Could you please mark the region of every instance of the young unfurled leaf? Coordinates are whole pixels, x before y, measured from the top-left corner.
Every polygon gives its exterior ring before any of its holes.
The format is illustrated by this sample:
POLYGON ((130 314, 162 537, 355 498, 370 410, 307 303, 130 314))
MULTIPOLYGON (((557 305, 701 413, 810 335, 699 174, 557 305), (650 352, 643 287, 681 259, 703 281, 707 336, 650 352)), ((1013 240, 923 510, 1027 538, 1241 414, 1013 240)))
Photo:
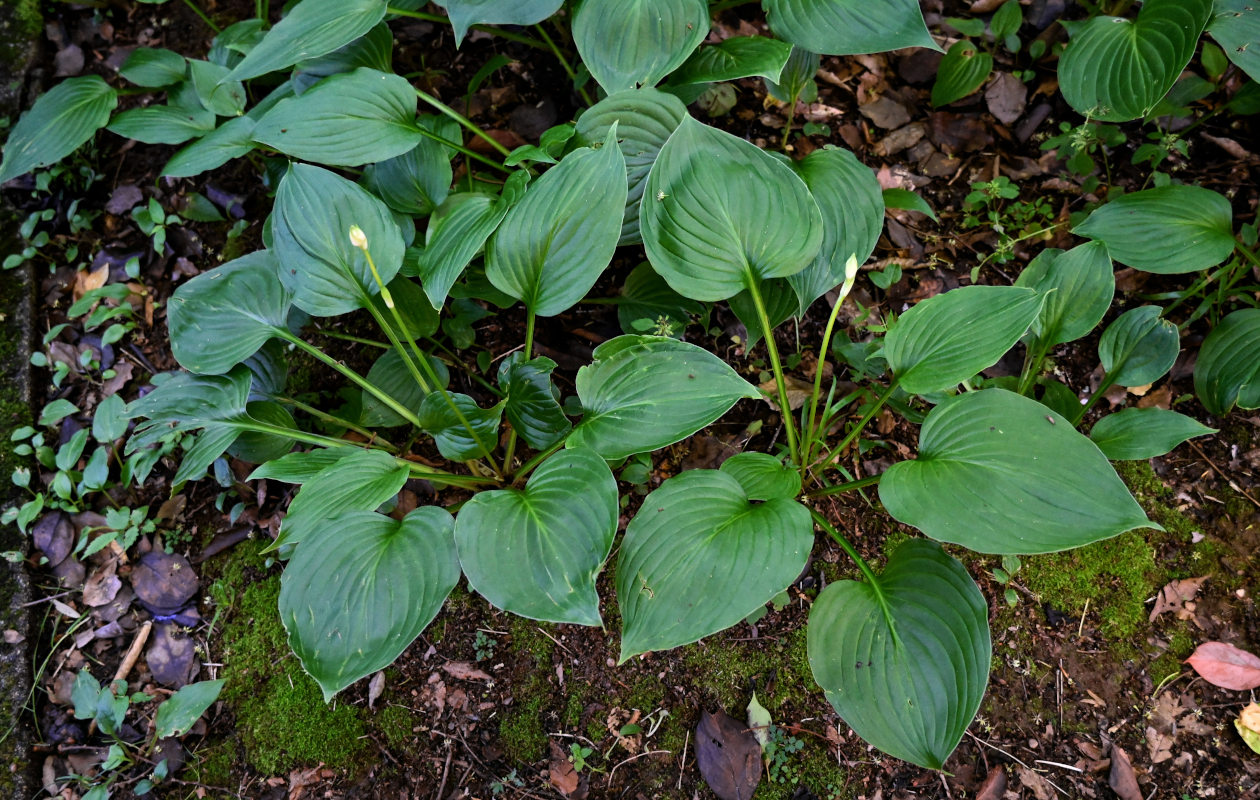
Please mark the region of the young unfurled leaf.
POLYGON ((993 63, 992 55, 979 49, 974 43, 964 39, 954 43, 941 61, 931 95, 932 105, 936 107, 945 106, 964 98, 976 91, 987 81, 992 71, 993 63))
POLYGON ((505 414, 515 430, 528 445, 539 451, 546 449, 564 436, 572 428, 559 403, 550 377, 557 364, 549 358, 539 357, 526 361, 523 353, 517 352, 505 358, 499 369, 498 380, 507 395, 505 414))
POLYGON ((1195 370, 1194 381, 1196 394, 1207 410, 1214 415, 1223 416, 1236 406, 1245 409, 1254 409, 1260 406, 1260 309, 1241 309, 1226 316, 1208 335, 1201 348, 1195 370))
POLYGON ((1090 431, 1090 437, 1109 460, 1135 460, 1152 458, 1166 454, 1188 439, 1215 433, 1216 429, 1210 428, 1185 415, 1170 410, 1153 408, 1130 408, 1108 415, 1097 422, 1090 431))
POLYGON ((1115 287, 1114 271, 1105 246, 1099 242, 1092 242, 1065 252, 1055 249, 1046 249, 1039 254, 1017 278, 1015 285, 1035 289, 1045 297, 1042 307, 1031 327, 1040 345, 1047 347, 1073 341, 1086 335, 1100 322, 1111 304, 1115 287))
POLYGON ((1179 335, 1176 325, 1160 317, 1163 310, 1155 306, 1141 306, 1125 312, 1107 327, 1099 341, 1099 357, 1107 378, 1113 384, 1123 386, 1141 386, 1153 383, 1168 372, 1175 363, 1179 350, 1179 335))

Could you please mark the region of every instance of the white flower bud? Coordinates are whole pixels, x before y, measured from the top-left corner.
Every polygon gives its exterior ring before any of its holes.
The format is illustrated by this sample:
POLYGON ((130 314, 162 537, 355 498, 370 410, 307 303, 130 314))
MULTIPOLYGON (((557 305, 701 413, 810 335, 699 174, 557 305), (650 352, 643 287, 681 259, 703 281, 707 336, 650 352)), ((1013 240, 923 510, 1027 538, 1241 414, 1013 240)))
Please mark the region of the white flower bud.
POLYGON ((362 229, 356 225, 352 225, 349 230, 349 238, 352 245, 357 248, 363 250, 367 250, 368 244, 366 235, 362 229))

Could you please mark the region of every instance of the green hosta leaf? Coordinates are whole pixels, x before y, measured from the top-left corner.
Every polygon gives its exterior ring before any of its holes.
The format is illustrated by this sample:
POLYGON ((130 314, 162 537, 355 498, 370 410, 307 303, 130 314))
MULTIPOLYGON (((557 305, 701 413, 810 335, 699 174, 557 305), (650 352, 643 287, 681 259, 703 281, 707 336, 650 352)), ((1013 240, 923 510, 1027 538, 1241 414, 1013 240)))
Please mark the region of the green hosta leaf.
POLYGON ((957 543, 982 553, 1023 554, 1051 552, 1088 544, 1139 527, 1153 527, 1100 450, 1065 419, 1038 402, 1001 389, 987 389, 949 398, 930 412, 921 430, 918 458, 896 464, 884 473, 878 491, 890 515, 940 541, 957 543))
POLYGON ((637 244, 642 241, 639 229, 640 206, 649 172, 661 148, 688 113, 685 106, 676 96, 649 88, 637 90, 628 90, 611 94, 587 110, 577 121, 577 136, 584 144, 591 145, 604 141, 615 123, 617 130, 617 140, 626 164, 628 180, 627 202, 619 245, 637 244))
POLYGON ((1130 408, 1108 415, 1097 422, 1090 431, 1090 438, 1109 460, 1140 460, 1165 455, 1183 442, 1196 437, 1215 433, 1216 429, 1210 428, 1189 417, 1173 411, 1153 407, 1149 408, 1130 408))
POLYGON ((423 506, 398 521, 370 512, 352 512, 320 523, 297 550, 282 575, 279 605, 289 644, 307 672, 320 684, 326 702, 353 682, 391 664, 431 622, 461 575, 453 538, 454 519, 439 507, 423 506))
POLYGON ((0 184, 36 168, 50 165, 69 155, 86 142, 101 128, 109 123, 111 114, 117 104, 117 93, 96 75, 69 78, 39 97, 30 110, 23 114, 7 137, 0 165, 0 184))
POLYGON ((119 71, 121 77, 138 86, 153 88, 169 86, 184 80, 187 68, 186 58, 170 50, 144 47, 138 47, 127 57, 119 71))
POLYGON ((931 95, 932 104, 937 107, 948 105, 966 97, 981 88, 988 79, 992 71, 993 58, 991 54, 981 51, 971 41, 961 40, 952 45, 941 61, 931 95))
POLYGON ((1104 242, 1111 257, 1118 262, 1144 271, 1163 274, 1185 273, 1212 267, 1226 259, 1233 251, 1232 211, 1229 201, 1217 192, 1191 185, 1169 185, 1125 195, 1098 208, 1072 233, 1104 242))
POLYGON ((798 99, 802 102, 811 103, 817 100, 818 92, 814 78, 822 64, 820 55, 797 46, 793 46, 791 54, 782 71, 778 82, 766 81, 766 87, 769 94, 781 102, 790 103, 798 99))
POLYGON ((387 5, 383 0, 301 0, 280 22, 276 24, 231 72, 229 78, 243 80, 288 67, 301 61, 319 57, 336 50, 368 33, 384 18, 387 5))
POLYGON ((1036 289, 1044 298, 1040 313, 1032 325, 1032 331, 1044 347, 1070 342, 1085 336, 1097 326, 1110 306, 1115 290, 1114 270, 1105 246, 1099 242, 1091 242, 1066 252, 1048 248, 1038 255, 1019 276, 1014 285, 1036 289))
MULTIPOLYGON (((293 438, 273 433, 243 430, 233 441, 226 451, 231 455, 245 462, 254 464, 263 463, 284 456, 292 450, 296 442, 293 438)), ((296 431, 297 425, 292 415, 286 407, 277 402, 269 400, 253 400, 247 404, 247 414, 251 419, 285 429, 296 431)))
POLYGON ((471 26, 477 24, 512 25, 531 25, 541 22, 556 13, 563 4, 563 0, 445 0, 437 4, 446 9, 454 30, 456 45, 460 44, 471 26))
POLYGON ((271 479, 300 485, 312 479, 326 468, 346 457, 359 452, 354 446, 322 448, 306 452, 294 452, 259 466, 248 476, 248 480, 271 479))
POLYGON ((180 373, 166 381, 151 392, 129 404, 126 412, 129 418, 141 420, 128 440, 126 453, 130 454, 152 444, 169 433, 194 430, 209 425, 237 420, 244 417, 250 389, 251 373, 247 367, 237 366, 225 375, 199 375, 180 373))
POLYGON ((734 455, 721 464, 720 471, 730 475, 737 480, 750 500, 759 501, 794 498, 801 492, 801 477, 798 471, 766 453, 747 452, 734 455))
POLYGON ((295 305, 314 316, 333 316, 362 308, 380 291, 363 254, 349 239, 349 229, 356 225, 364 231, 381 280, 388 284, 401 268, 405 248, 400 230, 391 212, 381 201, 357 185, 326 170, 305 164, 293 164, 280 182, 272 218, 275 254, 281 266, 281 279, 293 294, 295 305))
POLYGON ((1207 30, 1219 44, 1228 58, 1254 81, 1260 81, 1260 48, 1256 47, 1260 39, 1260 7, 1250 0, 1213 0, 1213 17, 1207 30))
POLYGON ((375 26, 365 35, 325 55, 300 62, 295 66, 292 78, 297 93, 301 94, 324 78, 337 74, 350 72, 360 67, 365 67, 383 72, 392 72, 393 35, 387 23, 383 21, 375 26))
POLYGON ((360 67, 352 72, 332 75, 297 97, 284 99, 260 119, 254 131, 254 139, 292 157, 337 166, 353 166, 390 159, 412 150, 424 137, 415 124, 417 97, 409 82, 401 76, 360 67))
POLYGON ((845 263, 852 255, 860 265, 869 258, 883 229, 884 204, 879 183, 871 169, 862 163, 851 152, 828 145, 793 165, 808 187, 822 214, 823 226, 823 242, 817 257, 809 266, 787 279, 798 297, 798 312, 801 317, 812 303, 845 280, 845 263))
POLYGON ((618 558, 615 585, 623 620, 620 661, 650 650, 663 650, 692 642, 736 624, 791 584, 807 563, 813 540, 813 526, 808 509, 786 497, 755 504, 738 479, 725 471, 691 470, 669 479, 644 499, 640 511, 628 525, 618 558))
MULTIPOLYGON (((320 533, 329 519, 349 513, 371 511, 392 498, 401 490, 409 475, 408 468, 383 451, 365 449, 340 458, 307 480, 292 501, 282 523, 280 534, 267 549, 274 550, 285 544, 294 544, 306 541, 309 536, 320 533)), ((342 538, 343 545, 353 542, 352 538, 342 538)), ((350 550, 354 547, 343 546, 339 549, 350 550)))
POLYGON ((1082 22, 1066 23, 1071 39, 1060 58, 1058 76, 1063 97, 1081 114, 1100 121, 1121 122, 1145 116, 1171 88, 1192 57, 1198 40, 1208 21, 1213 0, 1146 0, 1134 21, 1117 17, 1097 16, 1082 22))
POLYGON ((820 251, 823 234, 822 216, 803 181, 783 162, 749 142, 686 117, 666 142, 649 174, 640 224, 647 255, 653 266, 679 294, 701 301, 726 300, 748 287, 749 281, 791 276, 808 266, 820 251))
POLYGON ((567 447, 587 447, 609 460, 655 450, 683 439, 717 419, 741 398, 760 398, 758 391, 723 361, 699 347, 669 338, 648 336, 620 336, 598 346, 593 353, 593 362, 577 371, 576 388, 585 415, 568 439, 567 447))
MULTIPOLYGON (((396 350, 392 349, 383 353, 373 364, 366 377, 368 381, 407 408, 412 409, 418 408, 428 394, 417 383, 396 350)), ((367 391, 362 393, 362 411, 360 423, 368 427, 394 427, 406 424, 406 420, 367 391)), ((449 384, 449 375, 446 365, 435 357, 427 356, 431 365, 441 379, 443 388, 449 384)))
POLYGON ((221 679, 194 683, 184 686, 159 705, 154 721, 155 735, 159 739, 186 734, 202 715, 217 699, 226 681, 221 679))
POLYGON ((929 769, 941 769, 976 714, 986 688, 992 651, 986 600, 963 566, 935 544, 912 538, 896 548, 882 574, 874 582, 838 581, 825 588, 811 608, 807 630, 808 655, 813 675, 840 716, 863 739, 892 756, 929 769))
POLYGON ((883 189, 882 195, 884 204, 887 208, 910 210, 922 213, 937 222, 938 217, 930 205, 919 195, 909 190, 897 188, 883 189))
POLYGON ((1208 411, 1217 416, 1223 416, 1236 406, 1245 409, 1260 408, 1260 309, 1242 309, 1229 314, 1209 333, 1200 350, 1194 376, 1195 390, 1201 402, 1208 411))
POLYGON ((229 70, 224 66, 201 60, 189 60, 189 71, 196 94, 204 107, 219 116, 237 117, 244 112, 247 97, 243 84, 239 81, 227 79, 229 70))
POLYGON ((498 442, 497 434, 504 404, 500 403, 488 409, 479 408, 474 399, 464 394, 450 393, 449 397, 472 427, 471 433, 464 425, 441 393, 436 392, 427 396, 416 411, 423 429, 434 438, 440 453, 446 458, 457 461, 479 458, 489 453, 498 442))
POLYGON ((533 472, 524 491, 508 490, 480 492, 460 510, 455 532, 460 562, 472 588, 497 607, 531 619, 595 626, 602 625, 595 580, 612 547, 619 513, 616 481, 603 459, 586 449, 570 449, 551 456, 533 472))
POLYGON ((703 315, 704 304, 683 297, 676 292, 652 269, 650 264, 644 262, 635 267, 626 278, 621 289, 621 302, 617 305, 619 323, 623 332, 629 334, 645 332, 680 338, 693 316, 703 315), (649 320, 656 328, 643 331, 635 326, 642 320, 649 320), (668 333, 660 329, 668 326, 668 333))
MULTIPOLYGON (((414 340, 433 335, 439 329, 440 321, 438 312, 432 308, 422 288, 414 281, 400 274, 388 283, 388 288, 403 323, 397 329, 403 340, 414 340)), ((372 301, 378 312, 396 326, 393 316, 381 295, 377 295, 372 301)))
POLYGON ((939 48, 928 32, 917 0, 763 0, 768 22, 775 34, 798 46, 825 55, 844 55, 873 53, 912 47, 939 48))
POLYGON ((572 28, 573 38, 583 62, 606 92, 611 93, 640 86, 653 86, 684 62, 706 37, 711 26, 706 0, 586 0, 578 9, 572 28))
POLYGON ((117 115, 108 127, 112 133, 147 144, 179 144, 214 130, 216 117, 213 112, 202 109, 191 110, 186 108, 163 105, 155 105, 126 111, 117 115))
POLYGON ((279 330, 285 330, 292 297, 280 282, 277 265, 272 252, 263 250, 255 252, 197 276, 178 287, 168 306, 168 321, 172 350, 177 361, 193 373, 222 373, 252 355, 279 330))
POLYGON ((1127 311, 1109 325, 1102 335, 1099 344, 1100 361, 1109 382, 1122 386, 1144 386, 1152 383, 1167 373, 1175 363, 1179 350, 1179 333, 1175 324, 1161 318, 1162 309, 1155 306, 1142 306, 1127 311))
POLYGON ((515 430, 530 447, 542 451, 566 435, 572 426, 558 402, 550 376, 557 365, 551 359, 539 357, 526 361, 522 352, 515 352, 503 360, 498 372, 498 382, 507 394, 505 414, 515 430))
POLYGON ((1024 334, 1037 317, 1043 298, 1036 290, 1020 287, 968 286, 937 295, 921 302, 902 316, 885 336, 884 356, 903 388, 909 393, 926 394, 949 389, 997 362, 1024 334))
POLYGON ((676 84, 713 83, 757 76, 773 81, 778 81, 791 53, 792 44, 760 36, 729 37, 718 44, 703 47, 694 53, 673 75, 671 81, 676 84))
MULTIPOLYGON (((367 166, 364 171, 364 185, 396 211, 417 217, 428 216, 447 198, 453 178, 449 149, 431 139, 425 138, 409 151, 399 156, 367 166)), ((450 140, 458 140, 460 135, 454 121, 429 116, 417 121, 418 125, 450 140)))
POLYGON ((499 198, 484 194, 463 192, 452 195, 439 207, 430 220, 427 232, 427 245, 420 259, 418 273, 433 309, 440 309, 445 302, 451 287, 505 217, 508 211, 523 195, 529 174, 520 170, 508 178, 499 198))
POLYGON ((163 170, 163 177, 191 177, 221 166, 231 160, 245 155, 254 149, 253 132, 256 122, 253 118, 246 116, 231 119, 180 150, 168 161, 163 170))
POLYGON ((524 198, 512 207, 488 243, 486 275, 496 288, 524 302, 529 312, 550 317, 567 310, 586 294, 612 259, 620 233, 620 219, 626 204, 626 168, 620 149, 615 146, 615 126, 600 149, 582 148, 570 154, 536 181, 526 192, 524 198))
MULTIPOLYGON (((800 300, 787 279, 775 279, 768 281, 758 281, 759 289, 763 297, 771 330, 776 328, 799 311, 800 300)), ((746 347, 750 349, 759 342, 764 334, 761 322, 750 291, 746 290, 729 300, 729 306, 744 326, 747 333, 746 347)))

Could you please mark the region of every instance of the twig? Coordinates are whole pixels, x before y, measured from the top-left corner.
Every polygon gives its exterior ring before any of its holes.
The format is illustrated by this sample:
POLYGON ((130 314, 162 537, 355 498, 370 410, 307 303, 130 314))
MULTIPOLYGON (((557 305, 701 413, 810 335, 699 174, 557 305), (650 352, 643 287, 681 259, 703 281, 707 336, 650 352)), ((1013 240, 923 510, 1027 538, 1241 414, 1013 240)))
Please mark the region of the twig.
POLYGON ((681 792, 681 785, 684 773, 688 746, 689 742, 689 736, 690 732, 689 729, 686 733, 683 753, 680 762, 680 768, 679 777, 677 783, 677 787, 681 792))
POLYGON ((446 786, 449 775, 449 769, 451 762, 453 753, 453 749, 448 742, 446 758, 440 783, 437 791, 434 796, 435 800, 441 800, 446 786))
POLYGON ((645 756, 660 754, 672 754, 672 751, 666 750, 656 750, 654 751, 648 751, 629 757, 613 767, 608 776, 608 787, 611 787, 613 775, 615 775, 616 769, 622 765, 638 759, 645 756))
MULTIPOLYGON (((148 638, 153 625, 152 620, 147 620, 142 624, 114 675, 113 682, 124 681, 135 665, 148 638)), ((97 721, 94 717, 89 726, 89 735, 94 734, 97 728, 97 721)))
MULTIPOLYGON (((977 737, 969 731, 965 731, 967 735, 976 741, 1006 756, 1027 769, 1032 770, 1035 769, 1010 753, 992 744, 977 737)), ((1043 778, 1048 783, 1057 791, 1067 797, 1071 797, 1067 792, 1052 781, 1047 778, 1043 778)))
POLYGON ((1191 447, 1209 466, 1220 477, 1225 480, 1230 488, 1244 497, 1260 510, 1260 502, 1241 487, 1215 464, 1193 440, 1186 441, 1191 447))
POLYGON ((1035 760, 1034 763, 1041 764, 1045 764, 1081 773, 1085 770, 1075 766, 1053 761, 1043 760, 1035 760))

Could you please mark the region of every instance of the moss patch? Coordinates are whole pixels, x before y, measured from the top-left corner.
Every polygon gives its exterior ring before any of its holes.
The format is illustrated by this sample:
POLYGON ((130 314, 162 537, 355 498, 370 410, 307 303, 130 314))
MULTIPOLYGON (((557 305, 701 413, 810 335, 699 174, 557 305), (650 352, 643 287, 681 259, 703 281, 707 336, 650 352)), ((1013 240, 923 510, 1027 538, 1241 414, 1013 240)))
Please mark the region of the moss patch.
POLYGON ((748 703, 751 690, 755 687, 760 703, 773 712, 789 699, 801 697, 803 693, 822 694, 813 682, 806 647, 806 630, 802 627, 784 634, 776 643, 767 638, 755 642, 719 643, 720 652, 715 652, 712 645, 691 644, 681 650, 681 655, 688 672, 695 675, 701 692, 712 698, 723 708, 743 707, 748 703))

